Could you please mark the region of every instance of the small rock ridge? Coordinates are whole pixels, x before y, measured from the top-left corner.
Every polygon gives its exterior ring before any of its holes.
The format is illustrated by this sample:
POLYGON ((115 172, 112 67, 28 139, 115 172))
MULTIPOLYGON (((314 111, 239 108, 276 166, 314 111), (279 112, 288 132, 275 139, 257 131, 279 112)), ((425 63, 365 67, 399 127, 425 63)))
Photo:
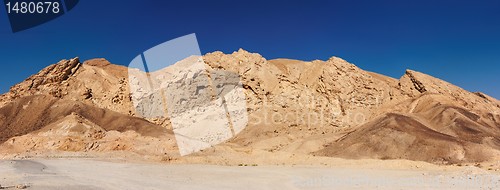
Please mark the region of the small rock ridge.
POLYGON ((423 93, 427 91, 423 83, 416 79, 416 77, 414 77, 413 72, 414 71, 410 70, 407 69, 405 73, 410 79, 412 82, 416 90, 417 90, 421 93, 423 93))

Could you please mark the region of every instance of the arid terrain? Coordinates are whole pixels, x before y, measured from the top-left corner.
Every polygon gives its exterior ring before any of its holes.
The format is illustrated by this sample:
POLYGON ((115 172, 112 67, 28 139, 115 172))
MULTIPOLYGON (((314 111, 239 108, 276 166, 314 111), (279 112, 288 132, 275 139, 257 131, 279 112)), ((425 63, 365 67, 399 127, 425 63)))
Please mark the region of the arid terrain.
MULTIPOLYGON (((327 60, 304 61, 284 59, 267 60, 260 55, 240 49, 232 54, 213 52, 203 56, 204 66, 210 71, 225 71, 239 75, 244 92, 248 121, 245 128, 228 140, 196 153, 181 156, 171 120, 167 118, 152 118, 138 114, 134 106, 127 67, 113 64, 104 59, 94 59, 82 62, 77 58, 63 60, 44 69, 11 88, 9 92, 0 96, 0 159, 7 160, 38 159, 48 165, 55 163, 52 159, 77 158, 100 160, 124 160, 138 162, 170 163, 177 167, 181 164, 197 164, 231 166, 297 166, 324 168, 339 168, 351 166, 347 173, 355 173, 359 170, 378 168, 383 173, 393 169, 405 170, 403 174, 389 175, 389 178, 397 178, 424 169, 423 173, 433 170, 440 172, 457 172, 463 176, 470 168, 496 176, 500 165, 500 101, 480 92, 470 92, 440 79, 412 70, 402 71, 402 76, 398 79, 363 70, 340 58, 334 57, 327 60)), ((286 173, 287 168, 271 169, 281 174, 286 173)), ((358 187, 387 187, 382 184, 358 187)), ((292 172, 301 173, 311 171, 299 169, 292 172)), ((69 167, 71 161, 64 161, 65 167, 69 167)), ((81 161, 84 165, 92 161, 81 161)), ((240 171, 239 175, 245 175, 245 171, 240 171)), ((217 174, 225 177, 230 174, 217 174)), ((331 176, 342 176, 338 173, 331 176)))
POLYGON ((338 159, 334 168, 317 166, 257 166, 237 167, 210 165, 188 165, 149 163, 133 163, 121 161, 110 162, 87 159, 44 159, 36 160, 0 161, 0 181, 4 187, 25 187, 29 189, 53 190, 57 189, 72 190, 90 189, 94 190, 107 189, 113 190, 130 189, 249 189, 368 189, 498 189, 500 185, 500 176, 485 171, 472 166, 458 168, 454 167, 437 167, 424 163, 418 163, 419 168, 396 169, 391 167, 397 162, 406 166, 407 162, 403 161, 345 161, 338 159))

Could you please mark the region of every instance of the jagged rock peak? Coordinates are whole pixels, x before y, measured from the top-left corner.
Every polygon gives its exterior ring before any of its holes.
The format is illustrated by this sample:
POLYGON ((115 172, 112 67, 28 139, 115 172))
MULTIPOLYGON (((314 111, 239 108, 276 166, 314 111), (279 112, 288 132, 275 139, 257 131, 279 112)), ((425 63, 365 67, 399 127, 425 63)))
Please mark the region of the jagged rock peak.
POLYGON ((245 50, 241 48, 239 50, 232 53, 233 56, 240 59, 241 60, 246 58, 247 59, 262 59, 263 57, 263 56, 257 53, 252 53, 245 50))
POLYGON ((342 71, 355 71, 362 72, 362 70, 355 65, 351 63, 350 63, 343 59, 335 56, 331 56, 326 62, 326 63, 331 65, 342 71))
POLYGON ((24 82, 14 86, 13 88, 18 87, 29 82, 28 89, 29 90, 33 88, 37 88, 38 86, 50 83, 56 83, 61 82, 66 80, 77 71, 81 64, 79 58, 75 56, 75 58, 68 60, 62 60, 55 64, 49 66, 43 69, 38 73, 27 78, 24 82))
POLYGON ((339 57, 334 56, 330 57, 327 61, 328 62, 348 62, 343 59, 339 57))
POLYGON ((103 58, 94 58, 96 59, 91 59, 84 62, 83 64, 92 66, 103 67, 110 65, 112 64, 107 60, 103 58))
POLYGON ((62 60, 55 64, 50 65, 43 69, 37 73, 29 77, 22 82, 11 87, 10 91, 0 96, 0 106, 1 106, 10 101, 20 97, 28 96, 37 94, 46 93, 50 94, 56 97, 61 97, 61 91, 59 91, 57 87, 74 75, 80 69, 81 65, 79 58, 75 56, 75 58, 67 60, 66 59, 62 60), (48 86, 53 86, 49 88, 44 88, 48 86))
POLYGON ((218 67, 222 67, 227 69, 229 67, 233 67, 237 65, 250 65, 254 64, 261 65, 265 64, 267 61, 264 57, 257 53, 251 53, 245 50, 241 49, 230 54, 226 54, 220 51, 218 51, 211 53, 207 53, 207 54, 203 56, 204 61, 209 65, 214 68, 218 67))
POLYGON ((237 52, 240 53, 251 53, 247 51, 242 48, 239 48, 237 52))

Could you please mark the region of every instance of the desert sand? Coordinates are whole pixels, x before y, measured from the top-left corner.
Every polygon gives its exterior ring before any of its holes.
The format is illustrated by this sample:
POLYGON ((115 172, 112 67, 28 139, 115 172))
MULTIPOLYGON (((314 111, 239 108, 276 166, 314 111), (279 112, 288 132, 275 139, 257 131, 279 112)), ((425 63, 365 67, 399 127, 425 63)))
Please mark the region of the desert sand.
POLYGON ((445 167, 429 169, 416 168, 398 169, 383 169, 374 161, 369 165, 342 167, 294 166, 249 166, 237 167, 209 165, 187 165, 144 163, 133 163, 116 160, 112 162, 84 159, 62 159, 44 160, 10 160, 0 161, 0 184, 5 187, 14 186, 21 187, 25 186, 30 189, 118 189, 273 189, 395 189, 496 189, 500 187, 500 176, 483 171, 474 167, 450 168, 445 167))

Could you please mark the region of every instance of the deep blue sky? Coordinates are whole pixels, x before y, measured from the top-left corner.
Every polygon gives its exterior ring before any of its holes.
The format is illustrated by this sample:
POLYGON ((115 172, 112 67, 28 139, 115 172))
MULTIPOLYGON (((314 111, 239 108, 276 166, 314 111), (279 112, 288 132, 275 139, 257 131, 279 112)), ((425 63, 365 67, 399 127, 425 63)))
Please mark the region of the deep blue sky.
POLYGON ((43 68, 60 60, 78 56, 83 60, 99 57, 103 57, 114 63, 126 65, 141 52, 165 41, 196 32, 202 53, 218 50, 229 53, 242 48, 252 52, 258 52, 268 59, 279 58, 290 58, 303 60, 326 59, 332 56, 339 56, 364 69, 399 78, 407 68, 423 72, 445 80, 471 91, 481 91, 500 99, 500 1, 425 1, 357 1, 353 0, 337 1, 262 1, 181 1, 177 2, 144 0, 114 1, 82 0, 73 10, 57 19, 37 27, 17 33, 11 32, 5 9, 0 9, 0 65, 0 92, 5 92, 11 86, 43 68))

